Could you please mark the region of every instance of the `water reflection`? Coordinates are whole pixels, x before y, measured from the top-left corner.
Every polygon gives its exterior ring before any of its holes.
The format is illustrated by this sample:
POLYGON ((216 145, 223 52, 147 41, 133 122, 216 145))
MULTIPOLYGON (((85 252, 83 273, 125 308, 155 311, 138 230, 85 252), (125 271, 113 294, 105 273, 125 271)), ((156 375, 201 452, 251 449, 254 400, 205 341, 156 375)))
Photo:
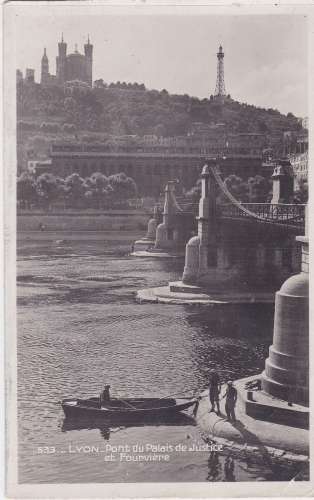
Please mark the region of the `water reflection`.
POLYGON ((207 481, 213 482, 217 481, 221 477, 221 473, 222 467, 219 455, 217 451, 211 451, 209 456, 208 463, 208 470, 207 481))
POLYGON ((65 432, 83 430, 99 429, 101 434, 105 440, 108 440, 112 431, 116 432, 121 429, 131 428, 167 426, 196 426, 195 418, 183 413, 175 416, 167 416, 156 418, 151 421, 142 422, 130 421, 129 423, 125 422, 120 426, 118 427, 114 420, 117 420, 112 418, 112 422, 108 421, 105 424, 102 419, 80 419, 64 418, 61 427, 61 431, 65 432))
POLYGON ((269 345, 272 339, 273 309, 272 305, 260 305, 252 304, 244 309, 242 305, 226 305, 203 307, 196 310, 186 307, 185 320, 192 330, 191 355, 195 364, 195 370, 201 380, 208 380, 208 374, 213 369, 218 372, 222 381, 243 377, 260 372, 264 367, 264 361, 267 356, 269 345), (219 337, 216 336, 219 331, 219 337))
POLYGON ((227 482, 233 482, 236 480, 235 477, 234 471, 235 467, 234 465, 234 461, 232 457, 228 456, 225 460, 224 468, 225 480, 227 482))

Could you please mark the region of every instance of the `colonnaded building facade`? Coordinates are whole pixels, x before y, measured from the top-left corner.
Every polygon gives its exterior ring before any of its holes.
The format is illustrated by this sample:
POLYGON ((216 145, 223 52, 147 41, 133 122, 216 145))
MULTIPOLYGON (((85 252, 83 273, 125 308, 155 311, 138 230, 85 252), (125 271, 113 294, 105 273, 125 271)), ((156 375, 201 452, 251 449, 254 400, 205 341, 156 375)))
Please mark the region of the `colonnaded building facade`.
MULTIPOLYGON (((36 175, 46 172, 50 172, 57 176, 64 178, 76 172, 82 177, 87 178, 95 172, 100 172, 107 176, 123 172, 128 176, 133 178, 137 184, 140 195, 149 195, 158 197, 169 180, 179 181, 179 188, 189 189, 195 185, 199 177, 202 166, 208 157, 213 157, 219 153, 217 150, 206 150, 199 148, 176 148, 166 147, 126 148, 115 151, 101 144, 73 143, 56 143, 51 146, 49 162, 38 163, 36 167, 36 175)), ((273 166, 264 165, 261 154, 246 152, 231 153, 222 157, 221 166, 223 176, 235 174, 245 179, 258 174, 269 178, 273 170, 273 166)))

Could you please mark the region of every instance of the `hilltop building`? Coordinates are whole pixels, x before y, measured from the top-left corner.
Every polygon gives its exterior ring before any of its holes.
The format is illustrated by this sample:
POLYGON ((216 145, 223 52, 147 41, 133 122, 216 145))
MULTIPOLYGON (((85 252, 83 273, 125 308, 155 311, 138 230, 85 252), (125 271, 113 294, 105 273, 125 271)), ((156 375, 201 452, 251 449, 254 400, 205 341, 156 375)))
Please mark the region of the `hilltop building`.
MULTIPOLYGON (((44 53, 41 60, 41 73, 40 84, 46 87, 53 86, 63 86, 68 82, 80 82, 84 83, 92 88, 93 59, 93 46, 90 42, 89 35, 86 44, 84 44, 84 54, 79 53, 76 44, 74 53, 67 54, 67 44, 65 43, 62 35, 61 41, 58 44, 58 55, 56 58, 56 76, 49 73, 49 60, 47 55, 46 48, 44 48, 44 53)), ((16 74, 17 84, 21 81, 35 82, 35 70, 27 68, 25 75, 25 79, 23 79, 23 74, 18 68, 16 74)))
POLYGON ((45 48, 41 63, 41 84, 45 86, 58 85, 62 85, 67 82, 77 80, 87 83, 91 88, 92 84, 93 47, 88 37, 87 43, 84 46, 84 54, 79 53, 76 44, 74 53, 67 54, 67 44, 64 42, 62 34, 62 38, 58 45, 58 55, 56 58, 56 75, 51 75, 49 72, 49 62, 45 48))
POLYGON ((25 80, 28 82, 34 82, 35 80, 35 70, 31 68, 27 68, 26 71, 25 76, 25 80))
POLYGON ((25 75, 25 77, 24 78, 23 72, 19 69, 16 70, 16 83, 18 84, 21 82, 31 83, 31 84, 35 83, 35 70, 32 68, 26 68, 25 75))
POLYGON ((23 74, 21 70, 17 69, 16 72, 16 79, 17 83, 21 82, 23 79, 23 74))

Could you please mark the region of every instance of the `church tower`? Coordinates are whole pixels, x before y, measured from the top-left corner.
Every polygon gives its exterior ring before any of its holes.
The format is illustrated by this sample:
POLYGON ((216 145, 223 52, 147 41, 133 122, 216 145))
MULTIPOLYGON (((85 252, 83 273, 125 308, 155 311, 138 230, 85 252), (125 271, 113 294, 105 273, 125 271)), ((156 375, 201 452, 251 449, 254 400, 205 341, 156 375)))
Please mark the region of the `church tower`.
POLYGON ((86 73, 86 80, 90 87, 92 87, 92 75, 93 55, 93 46, 90 42, 89 36, 88 34, 88 39, 86 44, 84 46, 85 59, 86 73))
POLYGON ((58 55, 56 59, 56 76, 58 80, 59 83, 62 84, 66 81, 66 60, 67 44, 64 42, 63 37, 63 33, 62 35, 61 42, 58 43, 58 55))
POLYGON ((46 54, 46 48, 44 48, 44 53, 41 62, 41 84, 43 85, 47 84, 49 77, 49 63, 48 58, 46 54))

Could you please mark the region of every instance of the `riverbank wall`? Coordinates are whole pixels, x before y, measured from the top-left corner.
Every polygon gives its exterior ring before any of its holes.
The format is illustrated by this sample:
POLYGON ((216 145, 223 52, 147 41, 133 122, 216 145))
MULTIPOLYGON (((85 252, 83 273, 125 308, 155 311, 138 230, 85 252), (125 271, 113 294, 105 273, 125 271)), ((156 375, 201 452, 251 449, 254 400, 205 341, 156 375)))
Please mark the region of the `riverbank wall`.
POLYGON ((34 231, 111 231, 146 231, 148 221, 151 217, 150 213, 143 211, 123 211, 113 210, 104 212, 71 211, 61 212, 50 212, 50 213, 38 211, 34 212, 18 212, 17 217, 17 232, 34 231))

